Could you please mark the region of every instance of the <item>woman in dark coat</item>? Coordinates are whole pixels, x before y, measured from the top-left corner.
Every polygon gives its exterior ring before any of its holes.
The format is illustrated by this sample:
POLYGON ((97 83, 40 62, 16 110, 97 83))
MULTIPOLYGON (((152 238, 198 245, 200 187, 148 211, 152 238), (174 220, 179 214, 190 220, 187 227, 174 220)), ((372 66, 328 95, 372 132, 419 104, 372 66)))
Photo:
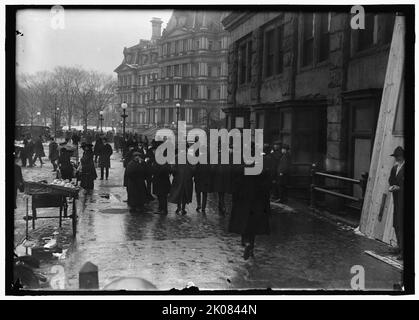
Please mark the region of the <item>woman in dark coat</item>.
POLYGON ((99 155, 99 166, 101 170, 101 178, 99 179, 103 180, 104 176, 104 171, 106 171, 106 180, 108 180, 109 174, 110 162, 110 158, 113 153, 112 146, 108 143, 106 138, 104 138, 103 141, 103 146, 99 155))
POLYGON ((66 180, 71 180, 73 177, 73 167, 70 160, 73 151, 66 148, 67 147, 62 147, 60 150, 60 154, 58 160, 58 165, 61 175, 61 179, 66 180))
MULTIPOLYGON (((174 177, 170 192, 169 198, 169 202, 177 204, 177 208, 176 212, 177 214, 181 212, 184 216, 187 213, 185 209, 187 204, 192 202, 193 186, 193 170, 192 166, 188 163, 184 164, 178 164, 174 165, 173 169, 173 175, 174 177)), ((185 152, 184 150, 180 152, 185 152)))
POLYGON ((95 158, 94 160, 96 163, 104 145, 102 140, 99 136, 96 140, 93 151, 94 153, 95 158))
POLYGON ((128 205, 130 208, 130 212, 142 211, 146 200, 146 187, 145 183, 146 175, 146 167, 143 159, 141 159, 139 151, 133 152, 133 158, 128 164, 126 170, 126 183, 128 195, 128 205))
POLYGON ((152 168, 152 190, 153 194, 157 196, 159 204, 158 211, 157 213, 168 214, 168 202, 167 198, 170 191, 171 186, 170 177, 170 168, 169 164, 165 164, 161 165, 153 161, 151 168, 152 168))
POLYGON ((234 191, 232 197, 232 210, 229 225, 229 231, 238 234, 242 235, 242 243, 245 247, 243 258, 246 260, 251 256, 253 257, 253 252, 256 235, 269 234, 270 230, 269 220, 270 214, 270 207, 269 194, 270 186, 269 173, 266 169, 259 175, 244 175, 244 165, 233 165, 233 171, 232 182, 234 191))
POLYGON ((97 177, 96 170, 94 164, 93 157, 92 144, 85 144, 81 146, 84 151, 83 155, 80 161, 81 167, 80 173, 81 177, 81 181, 80 186, 86 190, 89 194, 94 188, 94 181, 97 177))

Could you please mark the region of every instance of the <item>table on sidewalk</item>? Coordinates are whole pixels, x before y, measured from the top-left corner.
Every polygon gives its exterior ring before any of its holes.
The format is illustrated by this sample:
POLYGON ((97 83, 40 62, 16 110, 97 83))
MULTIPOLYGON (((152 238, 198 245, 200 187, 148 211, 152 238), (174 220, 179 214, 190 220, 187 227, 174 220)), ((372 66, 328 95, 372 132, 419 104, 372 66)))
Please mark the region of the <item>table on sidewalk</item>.
POLYGON ((71 188, 39 182, 33 182, 25 181, 25 194, 32 197, 32 215, 29 215, 29 197, 26 198, 26 217, 24 218, 26 221, 26 239, 28 239, 29 220, 32 220, 32 228, 35 229, 35 219, 55 218, 59 219, 59 227, 61 227, 63 218, 72 218, 72 226, 73 236, 76 237, 77 225, 77 212, 76 199, 77 201, 80 188, 77 187, 71 188), (51 208, 54 207, 59 207, 59 216, 38 216, 37 211, 38 208, 51 208), (70 202, 72 205, 72 214, 68 216, 67 211, 70 202))

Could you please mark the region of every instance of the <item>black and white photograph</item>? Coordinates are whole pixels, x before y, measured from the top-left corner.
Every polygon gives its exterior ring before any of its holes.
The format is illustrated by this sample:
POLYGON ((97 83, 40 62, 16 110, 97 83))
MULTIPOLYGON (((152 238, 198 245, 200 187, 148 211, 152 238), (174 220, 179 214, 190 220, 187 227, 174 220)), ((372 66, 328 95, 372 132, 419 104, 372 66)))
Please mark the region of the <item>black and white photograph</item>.
POLYGON ((116 3, 110 6, 92 5, 6 5, 6 162, 6 295, 109 293, 168 294, 291 294, 299 292, 342 292, 400 294, 413 293, 414 203, 414 5, 264 5, 260 6, 200 5, 128 6, 116 3))

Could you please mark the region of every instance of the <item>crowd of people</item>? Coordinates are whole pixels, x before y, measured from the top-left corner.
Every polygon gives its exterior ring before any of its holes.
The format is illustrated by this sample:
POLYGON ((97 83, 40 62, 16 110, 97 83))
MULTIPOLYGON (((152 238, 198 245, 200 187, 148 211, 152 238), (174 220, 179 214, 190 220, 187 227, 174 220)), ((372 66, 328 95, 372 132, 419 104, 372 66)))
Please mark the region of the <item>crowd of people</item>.
MULTIPOLYGON (((82 133, 75 131, 65 136, 65 141, 58 144, 54 137, 50 137, 48 156, 58 177, 64 180, 76 179, 88 195, 94 188, 94 182, 98 177, 96 168, 100 167, 100 180, 109 179, 110 158, 114 151, 109 140, 114 141, 114 149, 122 155, 124 169, 123 184, 127 192, 127 202, 130 212, 149 212, 144 208, 147 203, 157 200, 158 204, 157 214, 168 215, 168 203, 176 204, 176 214, 187 215, 187 205, 191 203, 195 192, 197 212, 206 213, 209 194, 214 194, 218 203, 218 213, 223 216, 227 214, 226 205, 226 193, 231 196, 231 206, 229 232, 241 234, 245 260, 253 255, 255 235, 269 233, 270 201, 287 202, 288 198, 287 188, 290 170, 290 155, 288 146, 278 141, 271 146, 265 143, 263 158, 264 164, 262 173, 258 175, 244 175, 245 164, 221 164, 221 148, 219 149, 219 164, 209 164, 209 154, 207 164, 199 163, 195 165, 178 163, 177 159, 185 150, 176 151, 176 164, 160 164, 155 161, 155 153, 160 143, 153 141, 149 142, 147 138, 134 133, 120 134, 82 133), (78 159, 79 143, 83 153, 78 162, 71 161, 74 156, 78 159)), ((24 142, 24 147, 20 154, 22 165, 26 165, 25 159, 29 159, 29 166, 33 166, 37 158, 43 164, 42 159, 45 155, 43 151, 42 136, 34 142, 28 136, 24 142)), ((195 154, 199 156, 199 149, 195 149, 195 154)))

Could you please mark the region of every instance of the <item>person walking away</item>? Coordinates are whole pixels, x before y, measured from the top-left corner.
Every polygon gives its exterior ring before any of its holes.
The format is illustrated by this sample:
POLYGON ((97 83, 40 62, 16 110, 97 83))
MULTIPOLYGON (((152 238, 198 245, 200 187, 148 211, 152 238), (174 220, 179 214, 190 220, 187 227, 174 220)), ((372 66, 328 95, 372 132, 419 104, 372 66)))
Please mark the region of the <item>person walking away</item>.
POLYGON ((279 162, 277 169, 277 175, 276 179, 277 183, 279 198, 277 202, 286 204, 288 201, 288 190, 289 178, 291 166, 291 156, 289 152, 289 147, 287 144, 283 144, 281 150, 282 155, 279 162))
POLYGON ((81 178, 80 186, 85 189, 87 194, 90 194, 94 188, 94 181, 97 177, 96 169, 95 168, 93 158, 92 144, 86 144, 82 145, 83 155, 80 161, 81 168, 79 169, 80 173, 80 180, 81 178))
POLYGON ((170 165, 166 163, 162 165, 157 163, 154 160, 151 166, 152 170, 152 190, 153 194, 157 197, 159 206, 158 205, 158 210, 155 214, 161 214, 168 215, 168 195, 170 191, 171 186, 170 177, 170 165))
POLYGON ((114 137, 114 147, 116 152, 119 153, 120 145, 119 139, 120 139, 119 133, 117 133, 114 137))
POLYGON ((43 144, 42 136, 39 136, 37 140, 35 141, 34 146, 34 151, 35 155, 33 161, 34 166, 36 161, 38 159, 39 159, 41 167, 43 166, 42 157, 45 157, 44 149, 43 144))
MULTIPOLYGON (((185 164, 179 164, 179 159, 177 156, 176 163, 173 168, 173 180, 170 192, 169 198, 169 202, 177 204, 176 214, 182 213, 183 216, 187 213, 185 205, 192 202, 193 184, 193 171, 192 167, 188 162, 185 164)), ((178 152, 182 152, 185 153, 185 149, 178 152)))
POLYGON ((151 145, 143 149, 143 152, 145 152, 145 161, 147 169, 146 183, 147 195, 147 201, 151 201, 155 200, 152 194, 152 164, 155 160, 153 149, 151 145))
POLYGON ((110 162, 110 158, 113 153, 112 147, 111 146, 108 142, 106 138, 103 138, 103 146, 100 153, 99 158, 99 164, 101 172, 101 176, 100 180, 103 180, 104 176, 104 171, 106 171, 106 180, 108 180, 109 174, 110 162))
POLYGON ((269 173, 264 169, 260 175, 244 175, 244 165, 233 165, 233 179, 232 211, 230 217, 228 231, 234 233, 241 235, 241 240, 244 247, 243 258, 246 260, 254 256, 255 239, 256 235, 269 234, 270 230, 269 218, 270 214, 269 189, 269 173))
POLYGON ((23 146, 20 152, 20 156, 22 167, 26 167, 27 161, 28 160, 27 153, 27 149, 28 139, 25 137, 23 137, 23 146))
MULTIPOLYGON (((213 165, 211 169, 213 176, 212 187, 212 191, 218 193, 218 206, 219 214, 224 215, 226 214, 225 201, 225 193, 232 193, 231 182, 231 164, 221 164, 221 150, 220 148, 218 156, 218 164, 213 165)), ((229 160, 232 161, 232 151, 230 150, 229 160)))
POLYGON ((402 261, 403 257, 403 232, 404 210, 404 169, 405 165, 404 150, 402 147, 398 146, 391 155, 395 160, 395 164, 392 168, 390 173, 389 182, 389 192, 391 192, 393 197, 393 225, 397 241, 397 247, 395 251, 398 255, 397 259, 402 261))
POLYGON ((24 147, 25 156, 29 163, 29 167, 33 167, 33 158, 34 148, 34 144, 31 138, 31 136, 28 136, 24 147))
POLYGON ((54 137, 51 137, 50 139, 49 150, 49 154, 48 156, 53 166, 53 172, 56 172, 57 170, 57 163, 56 163, 59 157, 58 145, 55 141, 54 137))
MULTIPOLYGON (((209 161, 210 159, 208 155, 206 164, 202 163, 198 163, 195 168, 194 177, 195 189, 197 205, 196 211, 199 212, 205 213, 206 209, 208 193, 211 192, 212 181, 211 178, 211 166, 209 161)), ((199 152, 199 150, 196 151, 199 152)))
POLYGON ((128 197, 128 205, 130 209, 130 212, 143 211, 146 200, 146 188, 145 184, 146 174, 146 167, 144 161, 141 157, 141 154, 137 151, 132 153, 133 159, 128 163, 126 170, 126 182, 128 197))
POLYGON ((21 167, 16 163, 17 158, 17 154, 15 153, 14 173, 14 206, 15 210, 17 207, 16 203, 17 195, 17 191, 23 192, 24 190, 24 181, 23 179, 21 167))
POLYGON ((98 162, 98 158, 101 152, 103 147, 103 143, 102 138, 98 137, 96 140, 94 147, 94 162, 96 163, 98 162))

